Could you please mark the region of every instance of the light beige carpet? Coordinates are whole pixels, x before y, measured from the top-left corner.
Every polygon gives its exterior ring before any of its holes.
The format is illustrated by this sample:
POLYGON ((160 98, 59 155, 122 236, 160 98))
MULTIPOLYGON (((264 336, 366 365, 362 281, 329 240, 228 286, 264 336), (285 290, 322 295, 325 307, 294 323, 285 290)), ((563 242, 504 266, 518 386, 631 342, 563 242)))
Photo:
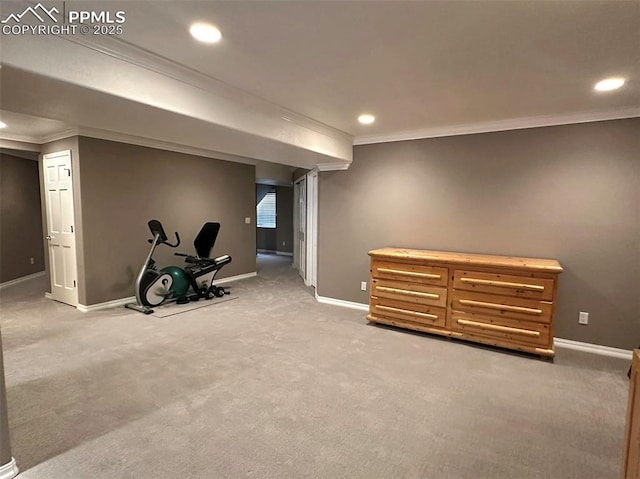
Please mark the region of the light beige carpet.
POLYGON ((152 317, 164 318, 174 316, 190 311, 212 306, 236 299, 236 296, 226 295, 223 297, 217 297, 209 300, 201 299, 195 302, 191 302, 184 304, 178 304, 174 302, 155 307, 153 309, 152 317))
POLYGON ((555 363, 479 346, 367 324, 364 312, 319 304, 284 257, 262 257, 257 277, 233 284, 235 300, 181 314, 178 320, 161 320, 121 308, 87 313, 44 299, 41 280, 2 290, 1 316, 13 451, 25 479, 315 478, 552 479, 618 479, 620 471, 627 395, 627 362, 559 349, 555 363))

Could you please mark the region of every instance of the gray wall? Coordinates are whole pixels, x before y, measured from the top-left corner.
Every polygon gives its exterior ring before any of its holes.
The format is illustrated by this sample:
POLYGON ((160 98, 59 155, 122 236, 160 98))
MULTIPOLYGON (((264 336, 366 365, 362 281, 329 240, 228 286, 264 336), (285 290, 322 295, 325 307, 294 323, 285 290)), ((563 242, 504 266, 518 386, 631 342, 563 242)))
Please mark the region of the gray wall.
POLYGON ((277 241, 276 236, 276 230, 269 228, 257 228, 257 249, 262 252, 276 252, 277 241))
POLYGON ((292 184, 291 177, 291 173, 294 168, 283 164, 273 163, 265 161, 257 161, 255 166, 256 172, 256 183, 261 184, 268 184, 285 186, 289 186, 292 184))
POLYGON ((293 252, 293 187, 278 186, 276 195, 277 223, 276 235, 277 251, 291 253, 293 252))
POLYGON ((206 220, 221 222, 221 229, 212 255, 230 254, 234 260, 218 274, 221 278, 255 271, 255 175, 254 166, 89 138, 80 137, 79 142, 84 261, 85 265, 86 297, 79 302, 89 305, 133 295, 135 277, 148 251, 147 239, 150 235, 147 224, 150 219, 160 219, 170 237, 178 230, 183 242, 177 250, 159 246, 155 257, 160 266, 184 263, 172 254, 176 251, 194 253, 193 240, 206 220), (251 224, 245 224, 245 217, 251 217, 251 224))
POLYGON ((297 168, 292 172, 291 176, 292 182, 299 180, 302 176, 307 174, 310 170, 301 168, 297 168))
POLYGON ((368 301, 367 293, 359 291, 359 283, 369 277, 368 250, 387 246, 552 258, 558 259, 566 271, 560 275, 555 336, 580 341, 628 349, 640 345, 640 296, 637 291, 640 280, 640 119, 623 120, 360 146, 354 147, 354 162, 348 171, 320 172, 319 189, 319 236, 318 295, 363 303, 368 301), (589 326, 578 325, 578 314, 581 310, 591 313, 589 326))
POLYGON ((11 155, 0 153, 0 283, 36 273, 44 270, 44 262, 43 231, 41 219, 40 191, 37 161, 22 158, 11 155), (34 264, 31 264, 30 258, 34 258, 34 264))
POLYGON ((2 340, 0 333, 0 466, 2 466, 9 463, 12 459, 10 443, 8 418, 7 411, 6 395, 4 373, 3 363, 2 340))

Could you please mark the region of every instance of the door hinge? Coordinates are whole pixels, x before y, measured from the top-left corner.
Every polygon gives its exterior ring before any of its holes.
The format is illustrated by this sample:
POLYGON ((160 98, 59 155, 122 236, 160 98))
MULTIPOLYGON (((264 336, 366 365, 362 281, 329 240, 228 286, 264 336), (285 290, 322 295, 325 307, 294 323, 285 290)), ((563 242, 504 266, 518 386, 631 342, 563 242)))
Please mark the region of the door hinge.
POLYGON ((74 289, 76 286, 76 280, 73 281, 74 285, 74 289))
POLYGON ((72 224, 71 227, 70 226, 71 229, 72 234, 74 232, 74 228, 72 224))

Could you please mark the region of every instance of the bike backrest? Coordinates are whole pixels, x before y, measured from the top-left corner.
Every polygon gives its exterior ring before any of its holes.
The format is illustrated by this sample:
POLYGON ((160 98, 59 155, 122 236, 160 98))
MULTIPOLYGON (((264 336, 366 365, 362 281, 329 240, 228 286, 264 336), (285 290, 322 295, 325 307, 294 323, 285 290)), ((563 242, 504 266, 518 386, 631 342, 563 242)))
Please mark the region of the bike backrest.
POLYGON ((220 223, 216 222, 206 222, 203 226, 194 241, 194 245, 196 252, 199 257, 208 258, 217 238, 220 228, 220 223))
POLYGON ((159 235, 159 242, 166 242, 168 238, 166 234, 160 221, 156 220, 150 220, 148 223, 149 228, 153 237, 157 234, 159 235))

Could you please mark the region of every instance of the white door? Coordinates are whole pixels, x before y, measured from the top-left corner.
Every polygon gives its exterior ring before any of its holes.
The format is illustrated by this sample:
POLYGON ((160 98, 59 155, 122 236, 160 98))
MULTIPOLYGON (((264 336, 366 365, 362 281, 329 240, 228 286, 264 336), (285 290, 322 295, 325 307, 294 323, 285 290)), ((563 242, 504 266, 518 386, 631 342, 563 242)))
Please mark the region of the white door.
POLYGON ((43 155, 43 164, 47 226, 47 233, 52 299, 75 306, 78 304, 74 209, 73 198, 73 180, 71 164, 71 150, 43 155))
POLYGON ((298 215, 297 248, 298 254, 297 263, 299 272, 303 279, 306 279, 306 234, 307 218, 306 209, 307 205, 306 192, 306 177, 304 177, 296 183, 298 202, 298 215))

